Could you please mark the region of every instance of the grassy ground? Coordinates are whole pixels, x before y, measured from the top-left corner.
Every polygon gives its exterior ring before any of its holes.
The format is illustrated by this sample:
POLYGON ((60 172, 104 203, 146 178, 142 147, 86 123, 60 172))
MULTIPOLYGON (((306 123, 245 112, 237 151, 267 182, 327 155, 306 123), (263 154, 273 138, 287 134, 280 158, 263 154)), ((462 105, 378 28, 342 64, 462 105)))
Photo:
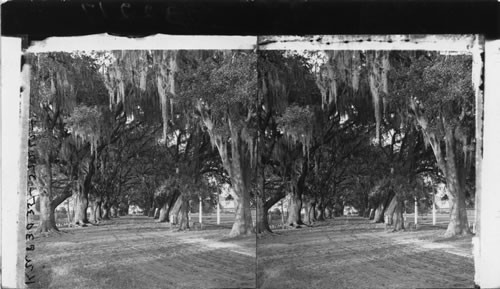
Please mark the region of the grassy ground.
POLYGON ((96 226, 66 229, 59 235, 37 238, 36 249, 33 257, 37 283, 32 288, 90 289, 163 288, 188 289, 197 288, 255 288, 255 260, 256 242, 254 236, 229 239, 228 235, 235 215, 223 214, 221 226, 215 225, 215 216, 211 216, 203 221, 212 222, 199 231, 177 232, 168 225, 144 216, 127 216, 106 221, 96 226))
MULTIPOLYGON (((430 224, 432 217, 419 221, 420 227, 416 230, 410 230, 399 233, 388 233, 383 224, 372 224, 360 217, 342 217, 319 223, 312 227, 287 230, 274 230, 279 234, 265 236, 257 240, 257 278, 259 288, 287 289, 300 288, 454 288, 472 288, 474 272, 471 243, 471 237, 446 239, 442 237, 447 223, 441 222, 437 227, 430 224)), ((440 216, 440 220, 445 218, 440 216)))
MULTIPOLYGON (((343 217, 318 223, 312 227, 285 230, 276 229, 277 235, 267 235, 256 240, 254 236, 238 238, 228 238, 233 219, 233 214, 222 214, 222 223, 217 227, 215 214, 204 216, 204 229, 178 233, 167 224, 142 216, 128 216, 106 221, 96 226, 63 229, 61 234, 36 239, 36 249, 33 258, 36 275, 36 288, 116 289, 139 288, 173 288, 177 289, 220 288, 256 288, 288 289, 299 288, 455 288, 473 287, 473 263, 470 237, 446 239, 442 237, 446 227, 446 215, 438 215, 438 226, 431 226, 432 216, 420 218, 418 228, 399 233, 388 233, 383 224, 372 224, 365 219, 357 217, 343 217)), ((192 220, 198 222, 197 214, 192 214, 192 220)), ((412 216, 407 216, 407 221, 413 221, 412 216)))

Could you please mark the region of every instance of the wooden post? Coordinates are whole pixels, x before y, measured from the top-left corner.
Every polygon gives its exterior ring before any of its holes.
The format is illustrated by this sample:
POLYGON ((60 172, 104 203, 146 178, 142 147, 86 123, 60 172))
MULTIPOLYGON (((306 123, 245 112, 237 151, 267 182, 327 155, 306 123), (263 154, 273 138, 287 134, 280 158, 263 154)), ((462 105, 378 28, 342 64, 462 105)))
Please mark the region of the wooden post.
MULTIPOLYGON (((29 83, 30 79, 29 66, 23 66, 22 81, 20 76, 21 38, 2 37, 1 62, 1 129, 2 155, 0 159, 2 168, 1 175, 1 196, 3 205, 1 222, 2 238, 2 278, 0 288, 25 288, 25 266, 26 244, 26 206, 27 185, 28 133, 29 99, 29 83), (20 88, 23 84, 23 90, 20 97, 20 88)), ((26 273, 33 275, 32 271, 26 273)))
POLYGON ((199 197, 199 222, 201 226, 202 223, 202 199, 201 194, 199 197))
POLYGON ((416 196, 415 199, 414 214, 414 224, 417 225, 418 223, 418 201, 416 196))
POLYGON ((220 225, 220 194, 218 194, 217 199, 217 225, 220 225))
POLYGON ((69 201, 69 197, 66 201, 67 207, 67 213, 68 225, 68 229, 71 225, 71 219, 70 212, 69 201))
POLYGON ((283 200, 282 198, 281 203, 281 213, 282 227, 284 230, 285 224, 284 213, 283 200))
POLYGON ((433 225, 436 225, 436 206, 435 201, 436 203, 436 198, 435 191, 433 191, 433 199, 432 206, 433 204, 432 211, 433 225))

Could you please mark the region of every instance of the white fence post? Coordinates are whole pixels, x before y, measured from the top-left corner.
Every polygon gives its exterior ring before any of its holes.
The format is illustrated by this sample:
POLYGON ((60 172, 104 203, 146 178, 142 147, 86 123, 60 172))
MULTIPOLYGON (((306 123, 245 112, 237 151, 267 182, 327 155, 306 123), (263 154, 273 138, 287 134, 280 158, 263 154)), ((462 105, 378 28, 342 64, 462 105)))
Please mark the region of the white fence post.
POLYGON ((418 223, 418 199, 415 197, 414 215, 414 224, 417 225, 418 223))

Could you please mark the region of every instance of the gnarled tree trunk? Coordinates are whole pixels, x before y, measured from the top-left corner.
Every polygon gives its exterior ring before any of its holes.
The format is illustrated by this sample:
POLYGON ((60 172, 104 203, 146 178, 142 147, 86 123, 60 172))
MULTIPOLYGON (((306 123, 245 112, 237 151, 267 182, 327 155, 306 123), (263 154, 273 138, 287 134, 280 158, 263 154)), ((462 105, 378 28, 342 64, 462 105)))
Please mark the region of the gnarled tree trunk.
POLYGON ((384 212, 385 209, 384 204, 382 201, 377 207, 375 210, 374 215, 374 217, 372 221, 374 223, 379 223, 383 222, 384 212))
POLYGON ((391 226, 393 227, 392 231, 400 231, 405 229, 404 226, 403 212, 402 207, 403 207, 402 203, 396 195, 395 194, 392 198, 390 203, 385 212, 385 221, 387 226, 391 226))
POLYGON ((181 204, 178 216, 179 220, 179 230, 186 230, 190 229, 189 222, 189 218, 188 214, 189 210, 189 203, 186 197, 181 195, 178 199, 181 204))
POLYGON ((306 225, 311 225, 314 223, 315 219, 315 199, 310 197, 306 197, 305 206, 304 220, 303 220, 306 225))
POLYGON ((153 218, 156 219, 158 219, 160 215, 160 212, 161 208, 159 207, 155 207, 154 212, 153 218))
POLYGON ((80 187, 75 197, 75 213, 74 224, 77 225, 84 226, 88 223, 89 223, 87 216, 88 200, 88 193, 83 190, 82 186, 78 186, 80 187))
POLYGON ((112 206, 111 204, 110 210, 110 214, 112 218, 117 218, 118 216, 118 209, 116 205, 114 203, 112 206))
POLYGON ((37 227, 37 232, 41 232, 43 233, 48 232, 59 231, 56 225, 55 214, 53 206, 52 207, 48 192, 43 192, 39 194, 40 206, 40 221, 38 229, 37 227))
POLYGON ((93 223, 97 223, 96 214, 95 215, 96 202, 95 200, 91 200, 89 201, 90 217, 90 222, 93 223))
POLYGON ((164 203, 161 208, 159 214, 158 222, 167 222, 171 221, 169 216, 171 212, 173 207, 180 196, 180 192, 177 189, 172 192, 168 193, 167 197, 165 199, 164 203))
POLYGON ((323 200, 323 196, 322 195, 319 199, 319 200, 316 205, 316 220, 319 221, 325 221, 325 205, 323 200))
POLYGON ((302 165, 302 170, 300 175, 297 181, 293 187, 292 185, 292 190, 289 194, 288 214, 287 223, 289 225, 300 229, 300 225, 304 224, 301 219, 302 199, 303 194, 305 187, 305 180, 307 173, 307 169, 308 165, 306 160, 302 165))
POLYGON ((173 202, 174 202, 169 211, 169 217, 172 224, 179 225, 178 230, 180 231, 190 229, 189 222, 188 214, 189 210, 189 203, 186 197, 179 193, 173 202))
POLYGON ((424 115, 422 115, 416 104, 412 102, 412 108, 416 115, 416 119, 424 133, 424 137, 431 146, 439 168, 446 178, 446 184, 449 194, 451 204, 450 219, 445 235, 446 237, 450 237, 458 235, 462 235, 471 234, 467 218, 464 187, 467 160, 463 153, 463 149, 466 143, 458 144, 456 140, 460 140, 463 135, 460 126, 454 125, 444 118, 440 118, 440 124, 445 133, 440 137, 435 134, 427 128, 428 121, 424 115), (445 147, 444 151, 442 145, 444 140, 445 147))
MULTIPOLYGON (((261 228, 261 230, 256 232, 261 233, 263 229, 262 228, 266 228, 267 227, 266 231, 273 232, 270 228, 269 219, 269 211, 271 207, 272 207, 287 195, 285 193, 282 189, 280 191, 276 193, 269 199, 263 204, 262 213, 258 219, 257 217, 257 221, 258 223, 257 228, 261 228)), ((259 210, 259 204, 256 209, 259 210)), ((285 212, 281 212, 282 215, 285 212)))
POLYGON ((95 168, 94 164, 95 154, 93 153, 90 158, 88 165, 88 171, 82 183, 79 184, 75 201, 75 215, 74 224, 84 226, 89 222, 87 216, 88 201, 88 197, 91 187, 91 181, 93 176, 95 172, 95 168))
POLYGON ((449 193, 449 199, 451 203, 450 220, 446 231, 444 236, 449 237, 459 235, 471 234, 468 222, 466 206, 465 199, 465 193, 462 185, 457 177, 450 176, 449 178, 447 175, 447 186, 449 193))
POLYGON ((102 203, 102 198, 100 197, 99 196, 96 200, 94 210, 95 218, 96 222, 98 222, 102 220, 102 207, 101 209, 102 203))
POLYGON ((161 207, 159 215, 158 222, 167 222, 169 221, 168 214, 168 206, 167 202, 161 207))
POLYGON ((287 225, 299 228, 303 223, 301 219, 301 215, 302 203, 301 194, 300 195, 295 187, 289 195, 288 212, 287 225))
POLYGON ((373 220, 375 217, 375 213, 376 209, 374 208, 370 208, 368 218, 370 219, 368 220, 373 220))
MULTIPOLYGON (((257 186, 256 207, 256 225, 255 230, 257 234, 260 234, 268 232, 272 232, 272 231, 269 225, 268 212, 269 207, 266 208, 266 194, 264 186, 264 182, 265 182, 263 166, 262 164, 258 164, 257 186)), ((259 153, 259 158, 261 157, 259 153)))
POLYGON ((61 192, 56 193, 52 186, 52 174, 50 162, 47 161, 46 164, 36 167, 37 178, 36 185, 40 193, 38 200, 40 221, 36 233, 47 233, 59 231, 56 225, 55 212, 56 207, 71 196, 71 184, 67 185, 65 189, 61 192))
POLYGON ((110 205, 107 197, 106 196, 103 200, 102 207, 101 205, 102 211, 102 219, 105 220, 110 220, 110 205))
POLYGON ((332 201, 328 201, 325 205, 325 217, 330 219, 334 217, 333 214, 333 206, 331 202, 332 201))

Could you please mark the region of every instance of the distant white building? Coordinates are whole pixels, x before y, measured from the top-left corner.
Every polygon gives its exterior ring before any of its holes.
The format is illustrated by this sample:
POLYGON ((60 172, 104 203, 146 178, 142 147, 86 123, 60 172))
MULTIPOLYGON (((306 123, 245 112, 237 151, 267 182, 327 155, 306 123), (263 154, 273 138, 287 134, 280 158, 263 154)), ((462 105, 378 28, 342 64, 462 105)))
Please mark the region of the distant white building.
POLYGON ((220 205, 222 211, 234 211, 236 207, 236 205, 234 199, 226 199, 232 194, 230 193, 232 189, 228 184, 224 184, 221 188, 221 192, 219 198, 220 205))
POLYGON ((344 208, 343 215, 357 215, 358 213, 358 209, 357 211, 354 207, 350 206, 345 206, 344 208))
POLYGON ((435 203, 437 208, 440 209, 446 210, 450 209, 450 204, 448 199, 444 200, 442 200, 445 195, 447 195, 447 189, 445 184, 443 183, 439 184, 438 184, 434 198, 435 203))
POLYGON ((130 205, 129 208, 128 213, 129 215, 133 215, 137 214, 142 215, 143 213, 143 209, 138 206, 134 205, 130 205))

